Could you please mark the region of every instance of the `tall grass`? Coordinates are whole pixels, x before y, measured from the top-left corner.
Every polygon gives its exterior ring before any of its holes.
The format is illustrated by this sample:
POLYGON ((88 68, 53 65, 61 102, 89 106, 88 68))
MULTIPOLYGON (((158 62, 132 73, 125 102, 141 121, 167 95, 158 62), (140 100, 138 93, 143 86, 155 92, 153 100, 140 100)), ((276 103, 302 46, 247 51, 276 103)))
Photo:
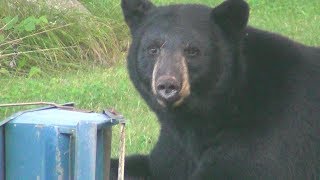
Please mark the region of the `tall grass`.
POLYGON ((109 66, 115 63, 126 47, 127 43, 126 33, 123 23, 116 22, 113 18, 106 16, 97 16, 93 14, 100 10, 95 10, 92 14, 84 13, 77 11, 62 11, 54 8, 46 7, 44 3, 40 5, 24 1, 17 1, 3 0, 0 10, 0 28, 3 28, 0 32, 4 39, 0 44, 0 69, 2 69, 0 75, 11 74, 28 73, 33 67, 37 67, 42 73, 58 71, 66 69, 72 69, 90 64, 109 66), (36 29, 29 31, 17 31, 17 27, 26 19, 30 17, 40 17, 44 16, 48 19, 48 23, 37 25, 36 29), (5 18, 12 18, 17 16, 19 19, 16 26, 8 30, 4 28, 9 24, 4 21, 5 18))

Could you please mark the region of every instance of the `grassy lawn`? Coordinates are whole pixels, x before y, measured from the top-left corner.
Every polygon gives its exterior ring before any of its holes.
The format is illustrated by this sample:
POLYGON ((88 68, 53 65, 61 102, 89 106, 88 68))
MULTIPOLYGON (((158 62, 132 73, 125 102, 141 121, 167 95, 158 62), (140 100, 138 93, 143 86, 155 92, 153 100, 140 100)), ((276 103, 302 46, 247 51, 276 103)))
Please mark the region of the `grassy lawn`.
MULTIPOLYGON (((86 37, 90 40, 103 37, 106 43, 99 41, 92 41, 85 43, 85 39, 78 40, 82 27, 79 23, 76 30, 66 29, 58 33, 45 36, 47 41, 63 46, 69 44, 58 38, 66 32, 70 41, 77 46, 81 47, 68 54, 64 52, 36 55, 21 56, 31 62, 32 66, 41 69, 41 74, 29 77, 25 74, 16 73, 12 70, 5 74, 1 74, 1 68, 6 67, 5 61, 11 60, 0 57, 0 103, 42 101, 50 101, 59 103, 74 102, 80 108, 94 110, 98 112, 111 107, 122 113, 129 121, 127 128, 127 153, 148 153, 157 140, 159 128, 154 114, 150 112, 148 108, 134 89, 128 77, 124 62, 123 47, 129 40, 128 32, 124 24, 119 5, 120 0, 99 0, 95 1, 82 0, 94 16, 83 21, 96 19, 100 26, 91 26, 92 30, 85 29, 86 37), (99 45, 106 47, 102 49, 98 48, 99 52, 106 49, 110 54, 101 54, 107 56, 103 61, 114 61, 106 66, 105 63, 89 61, 96 56, 95 51, 99 45), (81 53, 87 53, 82 47, 90 48, 92 55, 83 57, 81 53), (94 38, 88 35, 99 32, 94 38), (83 61, 77 61, 77 57, 83 61)), ((310 0, 306 1, 294 0, 248 0, 251 7, 250 25, 282 34, 309 45, 320 46, 320 11, 319 0, 310 0)), ((18 108, 0 108, 0 120, 22 109, 18 108)), ((207 4, 212 6, 221 2, 210 0, 182 0, 178 2, 207 4)), ((42 35, 28 40, 29 45, 23 47, 27 49, 30 46, 41 46, 42 35)), ((113 155, 117 151, 118 135, 118 128, 114 128, 113 155)), ((167 4, 178 1, 173 0, 155 0, 155 4, 167 4)), ((6 11, 2 11, 0 6, 0 18, 6 17, 6 11)), ((8 49, 2 49, 0 43, 0 54, 8 49)), ((45 12, 39 11, 40 15, 46 15, 45 12)), ((49 22, 51 16, 47 15, 49 22)), ((12 12, 7 12, 12 16, 12 12)))

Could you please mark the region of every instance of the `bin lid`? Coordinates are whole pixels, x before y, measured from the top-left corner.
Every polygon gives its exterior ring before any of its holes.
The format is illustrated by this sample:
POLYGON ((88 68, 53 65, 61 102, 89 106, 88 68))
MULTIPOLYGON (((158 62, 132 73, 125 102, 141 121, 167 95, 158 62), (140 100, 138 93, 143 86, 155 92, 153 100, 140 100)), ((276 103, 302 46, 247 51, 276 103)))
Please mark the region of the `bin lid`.
POLYGON ((10 123, 19 124, 29 124, 61 126, 76 126, 80 122, 87 122, 99 124, 110 125, 118 124, 119 122, 123 121, 123 117, 114 115, 107 111, 102 112, 104 113, 85 112, 69 109, 63 109, 51 106, 47 107, 29 110, 16 113, 0 123, 0 126, 10 123))

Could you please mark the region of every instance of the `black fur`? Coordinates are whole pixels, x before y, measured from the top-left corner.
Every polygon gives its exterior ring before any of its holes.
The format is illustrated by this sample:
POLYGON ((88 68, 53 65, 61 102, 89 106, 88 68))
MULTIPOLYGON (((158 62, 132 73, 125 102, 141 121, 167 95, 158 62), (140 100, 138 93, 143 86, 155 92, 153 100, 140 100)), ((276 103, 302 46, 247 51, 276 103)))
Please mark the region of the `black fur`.
MULTIPOLYGON (((154 6, 151 2, 144 0, 122 0, 123 11, 127 22, 131 30, 133 40, 128 56, 128 68, 131 80, 151 109, 156 113, 161 125, 161 130, 158 142, 150 154, 146 156, 134 156, 126 158, 126 179, 193 180, 211 179, 215 180, 226 179, 279 179, 283 180, 320 179, 320 49, 306 46, 276 34, 260 30, 247 26, 249 8, 244 0, 227 0, 221 5, 213 9, 199 5, 173 5, 161 7, 154 6), (155 63, 155 59, 145 54, 150 46, 161 46, 160 50, 165 54, 183 53, 183 48, 190 45, 200 50, 200 54, 195 57, 186 57, 189 71, 189 80, 191 87, 191 93, 179 107, 164 107, 159 104, 151 89, 152 71, 155 63), (139 4, 138 11, 135 4, 139 4)), ((116 178, 117 168, 117 160, 112 160, 112 179, 116 178)))

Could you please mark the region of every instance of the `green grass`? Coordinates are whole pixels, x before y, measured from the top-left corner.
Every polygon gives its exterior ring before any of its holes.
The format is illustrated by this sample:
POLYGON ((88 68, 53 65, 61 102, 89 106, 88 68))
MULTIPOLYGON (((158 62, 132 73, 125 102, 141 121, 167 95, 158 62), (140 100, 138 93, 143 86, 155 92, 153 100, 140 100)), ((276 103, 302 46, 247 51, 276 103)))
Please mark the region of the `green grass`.
MULTIPOLYGON (((123 114, 129 121, 127 128, 127 153, 148 153, 157 140, 159 127, 154 114, 153 115, 134 89, 128 78, 124 63, 124 51, 129 40, 129 34, 122 17, 119 5, 120 0, 82 0, 86 5, 93 15, 81 19, 81 23, 77 22, 74 13, 56 16, 64 23, 47 27, 39 27, 38 32, 43 28, 50 28, 69 23, 76 23, 68 28, 27 39, 20 44, 25 50, 34 48, 59 47, 70 45, 78 46, 75 50, 69 51, 65 50, 56 52, 38 53, 23 55, 18 58, 25 58, 29 67, 39 67, 43 72, 38 76, 29 76, 23 73, 21 77, 18 70, 12 70, 7 74, 1 76, 1 68, 9 59, 0 59, 0 103, 42 101, 51 101, 59 103, 75 102, 78 108, 94 110, 100 113, 103 109, 112 107, 123 114), (95 48, 99 50, 97 54, 93 53, 95 48), (101 61, 95 57, 102 57, 101 61), (111 64, 111 67, 103 64, 111 64)), ((248 0, 251 6, 250 25, 282 34, 306 44, 316 46, 320 46, 320 8, 318 0, 301 1, 297 0, 248 0)), ((25 6, 18 11, 9 12, 0 5, 0 17, 18 14, 22 17, 46 15, 49 21, 54 22, 53 15, 43 10, 33 12, 25 6)), ((184 3, 199 3, 213 6, 223 1, 201 0, 180 0, 184 3)), ((18 108, 0 108, 0 119, 8 116, 22 109, 18 108)), ((115 127, 113 142, 113 155, 118 150, 118 128, 115 127)), ((174 0, 156 0, 155 4, 162 5, 177 2, 174 0)), ((17 34, 22 37, 27 34, 17 34)), ((0 52, 4 51, 0 47, 0 52)))

